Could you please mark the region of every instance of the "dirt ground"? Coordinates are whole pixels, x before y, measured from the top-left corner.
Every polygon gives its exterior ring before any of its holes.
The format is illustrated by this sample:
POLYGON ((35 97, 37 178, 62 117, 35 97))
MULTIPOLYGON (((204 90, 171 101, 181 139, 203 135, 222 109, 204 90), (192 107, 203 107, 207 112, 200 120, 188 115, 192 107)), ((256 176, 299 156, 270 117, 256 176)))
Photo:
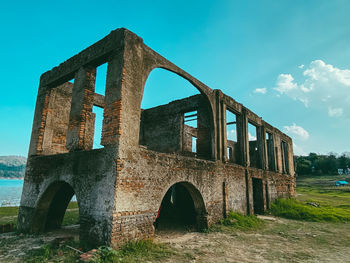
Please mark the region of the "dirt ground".
MULTIPOLYGON (((266 224, 262 229, 251 231, 241 231, 233 229, 228 229, 221 232, 204 233, 180 231, 163 231, 156 234, 155 242, 167 243, 176 254, 160 261, 170 263, 177 262, 250 262, 350 262, 350 224, 321 223, 297 221, 279 218, 268 217, 264 217, 266 224)), ((20 236, 10 233, 0 235, 0 262, 23 262, 23 259, 28 252, 56 239, 63 239, 71 236, 76 239, 78 238, 78 226, 74 226, 49 233, 44 236, 20 236)))
MULTIPOLYGON (((193 258, 190 262, 301 262, 350 262, 350 224, 343 224, 306 222, 270 217, 262 217, 266 220, 266 225, 263 229, 249 232, 235 231, 228 231, 205 234, 195 232, 182 234, 178 233, 161 234, 156 237, 157 241, 168 244, 174 248, 179 249, 184 253, 190 254, 193 258)), ((179 262, 178 258, 170 258, 163 262, 179 262)))
POLYGON ((56 231, 45 233, 45 235, 19 235, 13 232, 9 233, 0 234, 0 262, 24 262, 24 258, 29 251, 39 249, 45 244, 52 242, 56 240, 58 241, 63 240, 68 240, 72 239, 77 240, 79 239, 79 225, 71 225, 73 226, 68 226, 56 231))

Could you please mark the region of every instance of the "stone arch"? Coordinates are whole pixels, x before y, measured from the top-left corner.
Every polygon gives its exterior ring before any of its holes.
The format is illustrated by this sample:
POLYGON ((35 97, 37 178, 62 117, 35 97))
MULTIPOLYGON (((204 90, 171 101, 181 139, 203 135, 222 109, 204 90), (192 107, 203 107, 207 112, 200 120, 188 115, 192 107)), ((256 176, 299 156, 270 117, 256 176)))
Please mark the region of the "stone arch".
MULTIPOLYGON (((191 198, 185 201, 191 201, 191 204, 185 204, 187 208, 185 210, 187 211, 176 211, 181 214, 183 212, 188 213, 184 216, 193 216, 192 221, 193 219, 193 225, 197 230, 201 230, 207 228, 208 226, 207 213, 203 197, 199 190, 191 183, 187 181, 179 181, 181 182, 174 183, 166 188, 166 189, 162 194, 162 199, 158 201, 159 205, 155 222, 156 229, 158 227, 158 223, 162 220, 162 212, 166 213, 165 212, 166 207, 161 207, 166 204, 164 203, 168 200, 165 199, 170 197, 169 196, 173 190, 177 191, 175 187, 182 192, 180 192, 181 196, 186 198, 186 194, 191 198), (193 213, 186 210, 192 206, 193 208, 193 213), (182 190, 185 189, 187 193, 182 190)), ((182 221, 176 223, 183 223, 182 221)))
POLYGON ((158 64, 156 63, 151 66, 144 69, 142 81, 141 94, 140 99, 138 103, 138 108, 141 109, 141 105, 144 95, 145 87, 150 75, 153 71, 157 69, 161 69, 167 71, 176 75, 186 81, 190 83, 195 89, 199 91, 200 95, 197 96, 203 96, 205 103, 205 112, 207 112, 206 116, 208 119, 207 123, 209 128, 203 134, 210 133, 206 135, 202 135, 210 138, 205 142, 210 145, 204 147, 208 149, 209 154, 205 157, 208 159, 215 159, 216 152, 215 145, 215 120, 214 116, 213 105, 208 87, 201 83, 190 75, 174 65, 175 66, 164 64, 158 64))
POLYGON ((71 185, 64 181, 54 181, 46 187, 42 194, 39 198, 36 205, 35 214, 33 222, 32 231, 35 232, 42 232, 55 229, 60 228, 68 205, 70 201, 75 193, 74 189, 71 185))
POLYGON ((195 88, 207 99, 209 104, 210 104, 212 111, 212 107, 210 97, 208 90, 209 88, 205 86, 207 88, 202 87, 202 85, 199 85, 198 81, 196 81, 193 77, 181 70, 167 65, 156 64, 146 69, 143 75, 144 75, 143 80, 141 92, 143 96, 145 85, 150 74, 156 69, 162 69, 171 72, 188 81, 195 88))

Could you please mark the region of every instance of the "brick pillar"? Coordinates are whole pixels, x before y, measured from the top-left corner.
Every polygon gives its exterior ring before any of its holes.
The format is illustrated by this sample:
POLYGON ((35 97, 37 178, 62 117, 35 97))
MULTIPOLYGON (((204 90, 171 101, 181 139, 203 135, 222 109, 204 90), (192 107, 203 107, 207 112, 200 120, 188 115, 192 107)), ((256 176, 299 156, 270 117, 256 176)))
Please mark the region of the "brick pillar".
POLYGON ((49 103, 50 95, 50 91, 47 87, 40 84, 39 87, 36 104, 32 130, 31 139, 29 149, 28 156, 35 155, 39 155, 42 153, 43 137, 45 131, 46 125, 46 120, 49 103))
POLYGON ((221 98, 222 96, 219 90, 215 90, 216 98, 216 120, 217 134, 216 147, 217 145, 216 152, 216 158, 219 160, 223 160, 222 150, 223 146, 223 140, 222 133, 223 135, 222 128, 223 130, 222 123, 222 117, 221 102, 221 98))
POLYGON ((242 108, 242 114, 240 119, 241 125, 240 131, 242 135, 241 139, 242 147, 242 165, 248 167, 250 166, 249 146, 248 126, 248 122, 247 113, 245 108, 242 108))
POLYGON ((265 148, 266 139, 264 126, 258 126, 257 129, 258 150, 259 154, 260 162, 260 168, 266 170, 266 163, 267 165, 266 158, 266 153, 265 155, 266 146, 265 148))
POLYGON ((101 144, 104 146, 110 145, 117 144, 118 136, 122 135, 121 134, 121 112, 122 108, 121 99, 121 88, 123 81, 123 53, 118 53, 109 61, 107 69, 106 85, 105 96, 105 104, 103 116, 103 122, 101 144))
POLYGON ((223 162, 227 162, 228 161, 227 150, 227 128, 226 111, 226 106, 222 101, 221 108, 221 112, 222 116, 221 120, 222 130, 222 139, 223 137, 222 144, 222 153, 223 159, 222 157, 223 162))
POLYGON ((69 127, 68 128, 66 146, 69 151, 82 150, 87 150, 92 148, 93 142, 93 131, 91 131, 91 124, 94 120, 94 115, 92 111, 94 96, 95 85, 96 75, 96 68, 80 68, 75 76, 74 85, 72 95, 72 99, 69 123, 69 127))

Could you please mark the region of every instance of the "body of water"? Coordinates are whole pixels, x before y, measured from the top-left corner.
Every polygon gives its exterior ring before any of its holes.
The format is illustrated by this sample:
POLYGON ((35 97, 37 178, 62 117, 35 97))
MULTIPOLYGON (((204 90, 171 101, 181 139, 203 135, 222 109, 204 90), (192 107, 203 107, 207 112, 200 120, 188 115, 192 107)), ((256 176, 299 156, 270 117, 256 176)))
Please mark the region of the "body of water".
POLYGON ((5 206, 19 206, 22 192, 23 184, 23 178, 22 180, 16 179, 0 179, 0 207, 5 206))

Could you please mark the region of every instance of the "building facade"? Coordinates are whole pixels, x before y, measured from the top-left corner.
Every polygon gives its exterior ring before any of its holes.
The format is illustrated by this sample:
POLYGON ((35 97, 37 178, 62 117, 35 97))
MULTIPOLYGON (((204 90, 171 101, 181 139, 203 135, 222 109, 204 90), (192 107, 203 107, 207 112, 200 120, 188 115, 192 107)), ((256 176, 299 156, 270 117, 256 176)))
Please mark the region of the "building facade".
POLYGON ((18 220, 18 230, 28 232, 40 232, 60 227, 69 202, 74 194, 78 202, 80 222, 80 238, 93 244, 105 244, 117 247, 121 242, 153 236, 159 224, 164 226, 177 216, 176 221, 182 221, 200 229, 205 228, 223 218, 231 210, 248 214, 264 212, 275 198, 293 196, 295 192, 295 178, 292 139, 267 123, 254 113, 219 90, 211 89, 145 45, 142 39, 126 29, 121 28, 114 31, 101 40, 41 76, 37 99, 25 178, 18 220), (157 68, 168 70, 187 80, 198 90, 200 94, 148 109, 140 109, 145 84, 150 72, 157 68), (94 149, 95 115, 92 110, 94 106, 103 109, 103 122, 100 149, 94 149), (104 96, 95 92, 96 68, 104 63, 108 64, 104 96))

